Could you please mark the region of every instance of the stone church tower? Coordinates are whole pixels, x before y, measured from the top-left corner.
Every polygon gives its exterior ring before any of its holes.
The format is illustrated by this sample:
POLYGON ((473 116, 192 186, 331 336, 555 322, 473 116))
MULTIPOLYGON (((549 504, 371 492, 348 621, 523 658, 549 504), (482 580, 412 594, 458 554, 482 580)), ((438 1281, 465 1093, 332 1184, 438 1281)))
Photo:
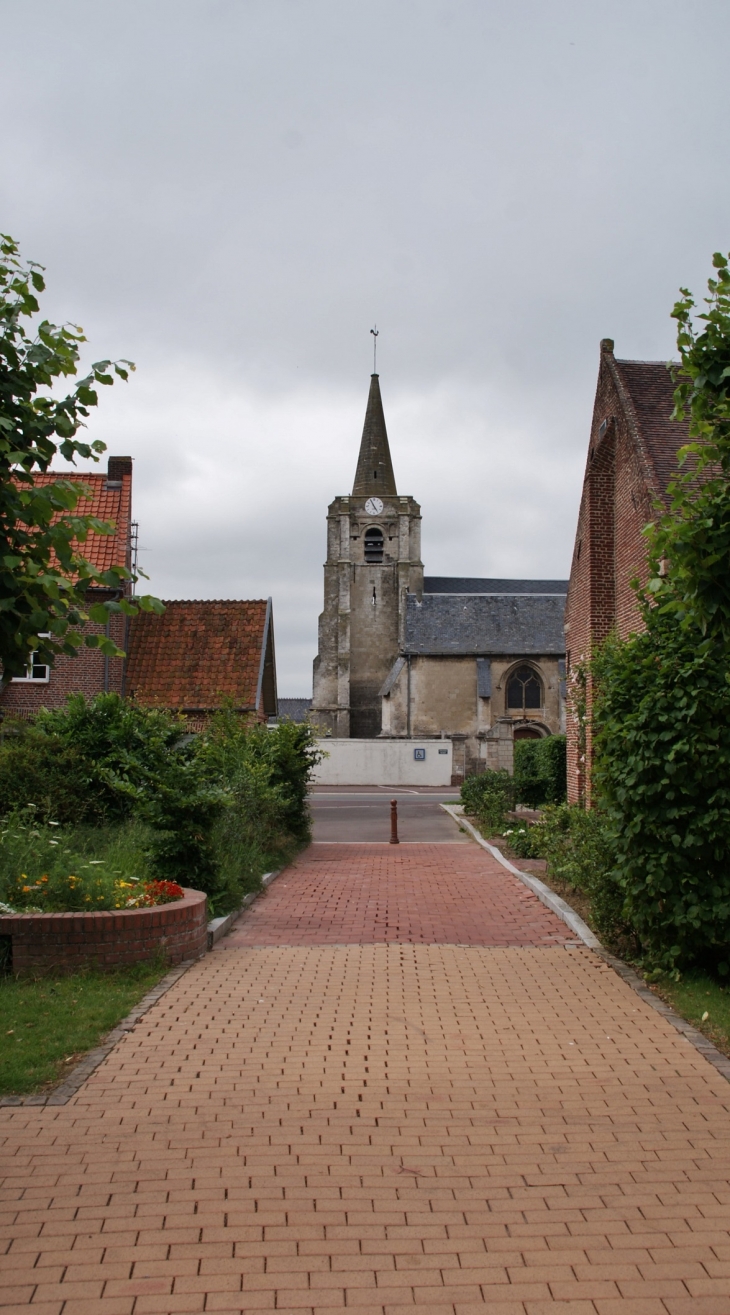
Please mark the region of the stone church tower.
POLYGON ((324 609, 319 618, 319 644, 314 666, 312 715, 318 725, 338 738, 372 738, 381 734, 381 690, 403 643, 407 594, 423 595, 423 567, 420 557, 420 507, 411 496, 397 496, 377 373, 373 374, 352 495, 337 497, 329 506, 327 520, 327 559, 325 564, 324 609))

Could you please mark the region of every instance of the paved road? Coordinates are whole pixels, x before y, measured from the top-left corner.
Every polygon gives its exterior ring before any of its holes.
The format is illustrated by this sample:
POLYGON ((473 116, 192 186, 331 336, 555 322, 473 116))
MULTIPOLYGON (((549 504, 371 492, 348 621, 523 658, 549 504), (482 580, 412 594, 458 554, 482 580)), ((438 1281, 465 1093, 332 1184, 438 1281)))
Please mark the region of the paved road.
POLYGON ((310 796, 314 826, 313 839, 324 842, 388 842, 390 835, 390 802, 394 797, 398 803, 399 836, 401 843, 470 843, 467 837, 440 806, 441 802, 456 801, 459 790, 409 790, 401 788, 379 789, 358 788, 334 789, 319 786, 310 796))
POLYGON ((66 1106, 0 1108, 3 1167, 1 1216, 0 1315, 265 1315, 325 1315, 354 1309, 374 1315, 698 1315, 730 1315, 730 1084, 596 954, 568 942, 567 929, 516 880, 477 846, 314 844, 271 888, 235 931, 163 996, 66 1106))

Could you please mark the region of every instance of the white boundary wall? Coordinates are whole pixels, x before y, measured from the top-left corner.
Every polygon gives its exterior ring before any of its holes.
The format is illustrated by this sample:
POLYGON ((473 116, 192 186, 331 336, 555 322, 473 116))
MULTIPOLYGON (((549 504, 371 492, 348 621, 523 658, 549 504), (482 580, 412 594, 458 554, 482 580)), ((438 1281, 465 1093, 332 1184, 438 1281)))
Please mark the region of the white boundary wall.
POLYGON ((317 766, 312 779, 313 784, 324 785, 450 786, 452 771, 452 744, 450 740, 363 739, 336 739, 324 737, 317 743, 329 755, 317 766))

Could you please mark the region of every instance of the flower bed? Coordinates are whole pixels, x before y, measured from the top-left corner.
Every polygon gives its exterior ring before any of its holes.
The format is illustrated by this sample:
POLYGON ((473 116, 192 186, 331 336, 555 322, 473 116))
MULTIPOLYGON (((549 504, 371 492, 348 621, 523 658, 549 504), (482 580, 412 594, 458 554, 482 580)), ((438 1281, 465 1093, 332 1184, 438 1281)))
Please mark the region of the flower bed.
POLYGON ((106 970, 149 960, 161 955, 171 964, 198 957, 205 952, 207 944, 206 895, 202 892, 183 888, 182 897, 162 905, 90 912, 13 913, 0 916, 0 938, 6 950, 6 964, 13 974, 42 974, 46 972, 71 972, 85 966, 106 970))
POLYGON ((44 874, 34 880, 21 872, 15 880, 5 883, 5 901, 0 903, 0 914, 89 912, 125 910, 152 907, 177 901, 183 897, 184 889, 175 882, 160 880, 105 878, 90 879, 72 874, 56 877, 44 874))

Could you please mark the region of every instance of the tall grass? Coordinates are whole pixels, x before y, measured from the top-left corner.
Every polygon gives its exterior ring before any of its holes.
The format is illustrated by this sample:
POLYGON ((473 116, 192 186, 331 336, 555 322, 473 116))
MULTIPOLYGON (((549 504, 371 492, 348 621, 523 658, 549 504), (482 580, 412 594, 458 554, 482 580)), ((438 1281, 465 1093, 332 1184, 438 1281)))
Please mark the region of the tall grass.
POLYGON ((88 826, 70 827, 52 823, 37 823, 33 808, 26 808, 6 818, 0 830, 0 901, 6 910, 51 912, 107 910, 127 907, 141 895, 150 874, 146 857, 150 829, 135 820, 116 826, 92 827, 88 826))

